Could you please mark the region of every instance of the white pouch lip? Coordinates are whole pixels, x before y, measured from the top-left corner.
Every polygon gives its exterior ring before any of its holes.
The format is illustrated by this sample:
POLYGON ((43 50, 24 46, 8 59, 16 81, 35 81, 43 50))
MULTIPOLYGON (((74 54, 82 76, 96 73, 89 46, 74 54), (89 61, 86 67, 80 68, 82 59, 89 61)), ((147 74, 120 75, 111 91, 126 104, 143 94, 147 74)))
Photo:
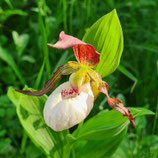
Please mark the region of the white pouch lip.
POLYGON ((80 94, 73 98, 63 99, 62 98, 61 93, 62 89, 69 88, 71 87, 70 82, 65 82, 57 88, 56 89, 48 98, 45 104, 44 111, 43 110, 44 115, 44 119, 47 125, 56 131, 61 131, 70 128, 84 120, 90 112, 93 107, 94 99, 93 93, 91 89, 90 83, 87 83, 83 85, 80 89, 80 94))

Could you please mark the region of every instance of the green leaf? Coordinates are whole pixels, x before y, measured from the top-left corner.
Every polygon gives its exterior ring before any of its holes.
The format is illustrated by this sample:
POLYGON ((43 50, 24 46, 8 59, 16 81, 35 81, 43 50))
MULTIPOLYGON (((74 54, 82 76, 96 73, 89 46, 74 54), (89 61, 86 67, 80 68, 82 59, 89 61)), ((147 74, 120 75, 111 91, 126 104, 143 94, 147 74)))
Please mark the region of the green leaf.
POLYGON ((134 108, 130 107, 129 109, 132 113, 134 117, 146 115, 154 115, 155 113, 147 109, 140 107, 134 108))
POLYGON ((37 147, 39 147, 46 155, 50 155, 56 158, 60 158, 63 152, 61 148, 62 147, 64 146, 64 141, 61 140, 60 135, 64 136, 64 131, 62 132, 55 132, 46 125, 44 120, 43 117, 43 109, 47 96, 35 97, 24 95, 20 93, 15 91, 12 87, 10 87, 8 93, 8 95, 10 99, 16 106, 17 114, 22 125, 28 135, 37 147))
POLYGON ((15 9, 3 10, 0 8, 0 14, 1 20, 2 22, 6 20, 8 19, 6 18, 10 18, 8 17, 16 15, 23 16, 27 16, 27 12, 25 12, 19 9, 15 9))
POLYGON ((117 69, 126 76, 130 79, 135 82, 137 81, 137 78, 124 67, 121 65, 119 65, 117 69))
POLYGON ((27 45, 29 41, 29 35, 27 34, 23 34, 19 35, 16 31, 12 31, 12 34, 14 42, 16 46, 16 48, 18 52, 18 57, 22 57, 21 56, 23 52, 23 51, 27 45))
POLYGON ((3 13, 7 16, 5 17, 9 17, 13 15, 27 16, 28 15, 27 12, 25 12, 21 10, 17 9, 13 9, 15 10, 5 10, 3 13))
POLYGON ((102 77, 104 77, 108 75, 114 71, 117 67, 119 64, 121 56, 123 49, 123 37, 122 30, 115 8, 113 11, 99 19, 99 20, 90 27, 83 38, 83 41, 87 43, 92 44, 99 53, 101 53, 100 60, 99 64, 97 65, 96 69, 102 77))
POLYGON ((110 158, 114 153, 119 146, 126 134, 127 130, 128 129, 124 129, 121 133, 117 135, 112 137, 112 136, 107 138, 103 140, 93 140, 85 141, 81 141, 76 144, 76 148, 75 148, 77 152, 76 153, 76 158, 92 158, 90 157, 99 158, 110 158))
POLYGON ((128 119, 126 117, 122 117, 122 114, 113 110, 109 111, 104 111, 95 116, 87 121, 80 129, 76 137, 79 139, 94 140, 99 140, 106 139, 109 137, 110 137, 114 136, 118 134, 126 127, 127 127, 128 123, 128 119))
POLYGON ((22 56, 21 60, 24 61, 26 61, 33 64, 34 63, 36 62, 35 58, 29 55, 26 55, 22 56))
POLYGON ((10 54, 4 49, 0 46, 0 59, 1 59, 7 63, 13 70, 23 85, 24 83, 25 85, 25 81, 22 76, 17 66, 16 65, 14 60, 10 54))
MULTIPOLYGON (((87 140, 96 140, 107 139, 107 138, 115 136, 119 134, 128 126, 129 122, 128 118, 123 116, 122 115, 122 114, 116 111, 112 110, 110 111, 104 111, 95 116, 87 121, 80 129, 75 131, 74 134, 75 137, 79 139, 83 139, 83 138, 87 140)), ((155 114, 149 110, 142 108, 129 108, 131 111, 134 117, 139 116, 146 115, 148 115, 155 114)))
MULTIPOLYGON (((120 144, 127 132, 127 127, 129 123, 127 117, 122 116, 122 114, 116 111, 112 110, 110 111, 104 111, 95 116, 87 121, 82 127, 76 130, 73 134, 74 137, 78 140, 75 145, 74 147, 76 151, 76 157, 79 158, 84 158, 95 157, 99 158, 108 157, 112 156, 115 151, 119 146, 120 144)), ((134 117, 150 114, 155 114, 149 110, 142 108, 130 108, 131 111, 134 117)))

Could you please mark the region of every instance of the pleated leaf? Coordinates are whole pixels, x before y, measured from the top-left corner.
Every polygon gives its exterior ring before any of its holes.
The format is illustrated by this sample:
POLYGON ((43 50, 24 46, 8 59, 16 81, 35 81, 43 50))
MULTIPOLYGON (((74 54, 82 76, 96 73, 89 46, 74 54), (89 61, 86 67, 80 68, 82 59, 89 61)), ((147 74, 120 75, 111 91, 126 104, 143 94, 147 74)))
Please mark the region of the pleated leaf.
POLYGON ((119 19, 117 15, 115 8, 113 11, 99 19, 99 20, 90 27, 83 38, 83 41, 94 46, 97 52, 101 53, 100 60, 99 64, 96 67, 96 69, 103 78, 111 73, 118 67, 122 53, 123 49, 123 37, 122 30, 119 19))
MULTIPOLYGON (((87 158, 91 157, 102 158, 106 158, 106 157, 110 158, 114 153, 119 146, 121 142, 124 138, 127 132, 127 127, 129 123, 128 119, 116 111, 113 110, 109 111, 106 110, 93 117, 86 122, 85 123, 82 127, 78 128, 73 134, 74 137, 78 140, 76 144, 75 143, 76 158, 87 158)), ((148 115, 155 114, 149 110, 142 108, 130 108, 131 112, 133 113, 134 117, 145 115, 148 115)))
POLYGON ((45 95, 40 97, 36 97, 25 95, 15 91, 11 86, 8 91, 8 95, 10 99, 16 107, 17 114, 20 121, 23 127, 27 133, 28 135, 37 147, 39 147, 45 154, 56 158, 60 158, 62 154, 62 149, 61 149, 64 144, 61 144, 60 134, 62 133, 63 137, 64 132, 55 132, 46 125, 44 120, 43 117, 43 109, 47 96, 45 95))
MULTIPOLYGON (((82 138, 89 140, 96 140, 107 139, 107 138, 115 136, 119 134, 128 126, 129 122, 128 118, 123 116, 122 115, 122 114, 116 111, 112 110, 110 111, 104 111, 95 116, 87 121, 79 130, 80 131, 75 131, 75 133, 74 133, 78 139, 84 139, 82 138), (75 134, 76 133, 78 134, 75 134)), ((133 115, 133 117, 144 115, 148 115, 155 114, 149 110, 142 108, 129 108, 133 115)))
POLYGON ((76 144, 76 158, 92 158, 90 157, 99 158, 114 158, 112 157, 111 157, 119 146, 126 134, 127 130, 127 128, 121 132, 121 133, 117 135, 112 137, 112 136, 102 140, 95 140, 81 141, 76 144))

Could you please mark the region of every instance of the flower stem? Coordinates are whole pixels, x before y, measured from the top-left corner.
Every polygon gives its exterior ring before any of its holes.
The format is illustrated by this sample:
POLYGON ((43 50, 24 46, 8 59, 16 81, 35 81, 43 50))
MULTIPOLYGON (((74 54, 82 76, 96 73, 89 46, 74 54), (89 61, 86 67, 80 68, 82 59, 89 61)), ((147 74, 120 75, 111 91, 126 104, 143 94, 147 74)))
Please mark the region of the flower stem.
POLYGON ((23 136, 21 145, 20 154, 23 154, 25 150, 25 147, 27 142, 28 136, 25 130, 23 130, 23 136))

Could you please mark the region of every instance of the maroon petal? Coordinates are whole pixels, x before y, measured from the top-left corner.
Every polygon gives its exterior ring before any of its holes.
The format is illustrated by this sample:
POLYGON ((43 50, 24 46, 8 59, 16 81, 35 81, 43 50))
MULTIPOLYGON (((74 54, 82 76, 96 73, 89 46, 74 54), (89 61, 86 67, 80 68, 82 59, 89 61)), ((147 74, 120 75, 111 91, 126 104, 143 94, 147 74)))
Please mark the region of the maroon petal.
POLYGON ((54 44, 48 44, 49 46, 60 49, 66 49, 71 48, 76 45, 81 44, 87 44, 78 39, 72 36, 65 34, 64 31, 61 31, 59 35, 59 41, 58 41, 54 44))
MULTIPOLYGON (((40 91, 31 91, 25 90, 27 91, 19 90, 15 90, 17 91, 24 94, 32 96, 41 96, 47 93, 55 88, 56 84, 58 81, 59 80, 61 79, 61 75, 68 75, 79 70, 79 66, 78 68, 76 64, 78 63, 74 64, 76 66, 75 68, 73 67, 68 63, 67 64, 60 66, 54 74, 52 78, 47 81, 44 86, 40 91)), ((71 61, 70 63, 72 63, 71 61)))
POLYGON ((106 82, 105 81, 101 81, 98 87, 98 89, 99 91, 107 96, 107 100, 111 108, 117 111, 122 113, 124 115, 122 116, 127 116, 130 122, 135 129, 136 127, 133 116, 129 109, 126 108, 121 100, 109 97, 108 92, 108 88, 109 88, 106 82))
POLYGON ((121 112, 123 115, 123 116, 127 116, 130 122, 135 129, 136 127, 133 116, 129 109, 128 109, 125 107, 124 106, 123 102, 118 99, 108 97, 108 102, 111 107, 112 108, 117 111, 121 112))
POLYGON ((100 53, 99 55, 99 53, 95 51, 94 47, 88 44, 80 44, 73 46, 73 48, 77 61, 81 63, 82 65, 86 65, 91 67, 95 67, 99 62, 100 53))

